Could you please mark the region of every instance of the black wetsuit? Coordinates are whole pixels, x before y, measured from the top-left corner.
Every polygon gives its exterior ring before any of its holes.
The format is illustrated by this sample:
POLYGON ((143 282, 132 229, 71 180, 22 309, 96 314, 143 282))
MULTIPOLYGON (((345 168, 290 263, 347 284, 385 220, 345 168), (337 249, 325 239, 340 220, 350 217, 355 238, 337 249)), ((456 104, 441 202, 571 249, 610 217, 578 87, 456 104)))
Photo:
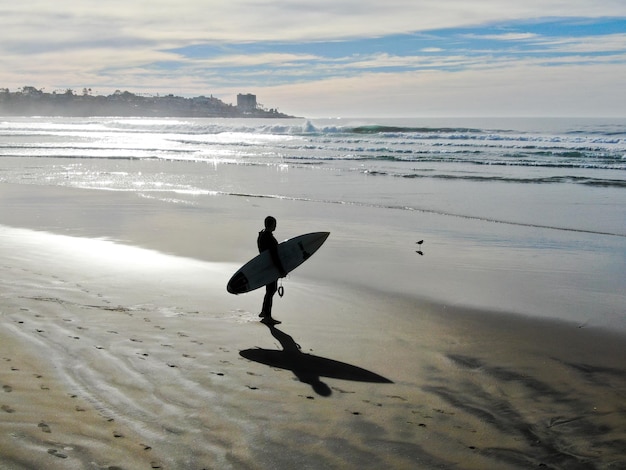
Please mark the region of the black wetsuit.
MULTIPOLYGON (((260 253, 269 249, 272 261, 282 274, 280 275, 284 275, 284 269, 279 258, 277 248, 279 244, 271 232, 263 229, 259 234, 257 240, 257 245, 260 253)), ((274 293, 275 294, 278 288, 278 281, 274 281, 266 285, 266 292, 263 303, 261 315, 265 317, 271 317, 271 313, 274 293)))

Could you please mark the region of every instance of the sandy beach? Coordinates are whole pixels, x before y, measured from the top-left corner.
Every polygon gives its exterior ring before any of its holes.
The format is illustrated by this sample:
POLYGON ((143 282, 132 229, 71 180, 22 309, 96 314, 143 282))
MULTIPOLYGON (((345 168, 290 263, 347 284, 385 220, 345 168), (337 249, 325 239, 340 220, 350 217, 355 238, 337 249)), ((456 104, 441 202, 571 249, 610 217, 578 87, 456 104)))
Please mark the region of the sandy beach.
MULTIPOLYGON (((359 224, 336 215, 336 228, 311 204, 305 218, 289 201, 215 197, 208 203, 169 210, 159 198, 143 199, 133 194, 73 190, 68 188, 2 184, 0 195, 0 469, 162 469, 493 468, 626 469, 626 358, 624 333, 591 325, 470 307, 457 299, 444 303, 392 290, 384 281, 361 282, 374 270, 394 280, 387 264, 399 254, 374 249, 365 236, 346 250, 347 233, 359 224), (284 322, 272 329, 257 321, 263 292, 232 296, 224 289, 229 276, 254 253, 254 238, 264 215, 277 214, 282 235, 325 229, 332 231, 326 247, 284 281, 285 297, 276 300, 275 316, 284 322), (361 275, 343 282, 323 274, 329 265, 340 271, 353 262, 361 275)), ((435 247, 422 258, 428 263, 438 251, 435 247)))

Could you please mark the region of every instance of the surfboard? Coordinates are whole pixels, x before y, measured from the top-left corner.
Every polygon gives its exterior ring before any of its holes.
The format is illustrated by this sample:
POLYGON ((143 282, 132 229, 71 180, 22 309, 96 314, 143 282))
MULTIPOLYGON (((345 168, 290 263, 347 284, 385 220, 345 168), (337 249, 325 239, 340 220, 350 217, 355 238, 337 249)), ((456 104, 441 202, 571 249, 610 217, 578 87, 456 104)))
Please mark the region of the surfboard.
MULTIPOLYGON (((231 278, 227 285, 227 292, 234 294, 239 294, 249 292, 279 279, 281 274, 272 261, 269 251, 264 251, 241 267, 231 278)), ((330 232, 315 232, 298 236, 280 243, 277 249, 283 267, 287 273, 291 272, 315 253, 329 236, 330 232)))

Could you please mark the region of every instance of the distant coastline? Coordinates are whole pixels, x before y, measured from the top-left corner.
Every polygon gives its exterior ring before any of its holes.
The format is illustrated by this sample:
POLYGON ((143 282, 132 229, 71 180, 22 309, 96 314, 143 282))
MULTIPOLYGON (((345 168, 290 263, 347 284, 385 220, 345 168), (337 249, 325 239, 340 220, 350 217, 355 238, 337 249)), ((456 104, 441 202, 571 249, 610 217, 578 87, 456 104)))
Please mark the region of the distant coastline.
POLYGON ((25 86, 21 90, 13 92, 6 88, 0 88, 0 116, 58 116, 77 117, 100 116, 157 117, 208 117, 291 118, 295 117, 280 112, 276 109, 266 109, 257 104, 255 95, 238 95, 238 105, 228 104, 212 96, 201 96, 189 98, 172 95, 174 94, 149 96, 133 94, 127 91, 117 91, 109 95, 93 95, 90 88, 85 88, 78 95, 72 88, 60 93, 56 92, 48 93, 30 86, 25 86))

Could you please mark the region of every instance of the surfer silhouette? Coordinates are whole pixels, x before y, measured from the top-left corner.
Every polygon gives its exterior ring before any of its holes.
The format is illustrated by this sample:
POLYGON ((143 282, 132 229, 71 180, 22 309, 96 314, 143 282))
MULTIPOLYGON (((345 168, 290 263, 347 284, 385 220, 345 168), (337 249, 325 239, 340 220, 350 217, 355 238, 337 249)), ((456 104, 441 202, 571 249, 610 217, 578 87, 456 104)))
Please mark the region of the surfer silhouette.
MULTIPOLYGON (((273 234, 277 224, 276 218, 269 216, 264 221, 265 228, 259 232, 257 240, 257 245, 260 253, 269 250, 271 259, 274 264, 281 273, 281 277, 285 277, 287 273, 285 271, 278 255, 278 243, 273 234)), ((263 322, 269 324, 279 324, 281 322, 272 318, 272 311, 273 297, 278 289, 278 281, 276 280, 266 285, 266 291, 263 302, 262 309, 260 316, 263 322)))

